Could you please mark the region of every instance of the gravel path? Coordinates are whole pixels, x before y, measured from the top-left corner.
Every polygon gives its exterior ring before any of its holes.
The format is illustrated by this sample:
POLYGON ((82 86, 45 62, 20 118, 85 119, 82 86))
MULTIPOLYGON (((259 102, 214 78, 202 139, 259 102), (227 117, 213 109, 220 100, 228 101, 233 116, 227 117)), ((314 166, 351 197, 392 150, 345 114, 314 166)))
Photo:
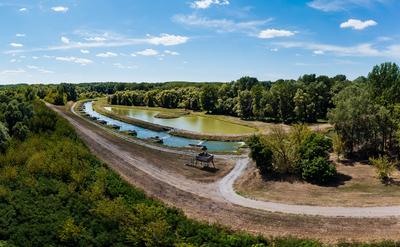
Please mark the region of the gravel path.
MULTIPOLYGON (((77 128, 81 129, 90 138, 100 145, 136 168, 156 179, 183 191, 189 192, 202 197, 221 202, 226 202, 248 208, 273 212, 292 214, 332 217, 367 218, 375 218, 396 217, 400 217, 400 206, 374 207, 327 207, 300 205, 294 205, 256 200, 244 197, 236 193, 233 186, 235 181, 239 178, 246 168, 249 163, 248 157, 234 155, 230 156, 224 155, 219 158, 228 158, 236 160, 236 164, 230 173, 220 180, 213 183, 201 183, 188 179, 181 175, 163 170, 153 165, 146 159, 134 156, 128 152, 122 151, 117 145, 111 144, 103 138, 91 130, 82 126, 76 121, 51 105, 47 105, 59 113, 77 128)), ((121 135, 101 126, 96 124, 97 126, 101 127, 106 131, 111 132, 115 135, 126 140, 150 147, 155 150, 182 154, 183 153, 189 153, 186 151, 176 150, 150 144, 121 135)), ((73 109, 75 105, 70 109, 74 114, 80 117, 73 109)))

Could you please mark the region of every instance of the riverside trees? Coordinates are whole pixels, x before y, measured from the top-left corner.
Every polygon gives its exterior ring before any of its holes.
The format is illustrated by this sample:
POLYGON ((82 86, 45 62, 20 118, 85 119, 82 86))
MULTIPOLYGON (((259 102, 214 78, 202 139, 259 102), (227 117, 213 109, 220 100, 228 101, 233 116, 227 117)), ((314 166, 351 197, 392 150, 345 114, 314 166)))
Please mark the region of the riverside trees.
POLYGON ((333 99, 335 107, 329 111, 329 118, 340 138, 344 143, 344 151, 346 155, 351 156, 357 154, 358 156, 367 157, 386 154, 391 154, 399 150, 398 144, 399 140, 396 134, 399 130, 400 122, 400 98, 398 97, 400 93, 400 71, 398 66, 393 63, 387 63, 375 66, 364 83, 355 83, 339 92, 333 99))
POLYGON ((160 85, 147 89, 118 91, 108 97, 109 104, 124 105, 176 108, 176 107, 194 110, 204 110, 211 114, 220 114, 236 116, 246 119, 251 119, 283 122, 287 123, 296 122, 315 122, 319 118, 326 119, 326 114, 328 110, 332 105, 331 99, 337 89, 344 87, 341 85, 351 83, 343 76, 338 76, 331 78, 324 76, 317 76, 313 74, 303 76, 297 80, 279 80, 275 82, 263 82, 251 77, 244 77, 230 83, 221 83, 213 84, 209 83, 189 84, 185 87, 179 84, 179 87, 169 87, 165 88, 160 85))

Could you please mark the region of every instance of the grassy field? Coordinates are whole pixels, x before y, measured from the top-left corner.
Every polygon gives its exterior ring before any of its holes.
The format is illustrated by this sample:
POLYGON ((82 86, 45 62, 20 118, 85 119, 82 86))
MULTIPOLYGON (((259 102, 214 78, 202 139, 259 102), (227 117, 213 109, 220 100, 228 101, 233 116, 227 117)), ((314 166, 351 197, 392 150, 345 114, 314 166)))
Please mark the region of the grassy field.
POLYGON ((394 175, 394 183, 390 185, 385 185, 380 182, 375 173, 375 169, 371 166, 364 163, 356 162, 354 163, 337 163, 336 166, 339 174, 337 183, 329 186, 319 186, 300 181, 287 179, 282 181, 276 180, 267 180, 261 177, 254 165, 250 166, 243 177, 238 180, 235 185, 235 189, 241 194, 248 197, 277 202, 283 202, 293 204, 331 206, 379 206, 400 205, 400 173, 398 170, 394 175))

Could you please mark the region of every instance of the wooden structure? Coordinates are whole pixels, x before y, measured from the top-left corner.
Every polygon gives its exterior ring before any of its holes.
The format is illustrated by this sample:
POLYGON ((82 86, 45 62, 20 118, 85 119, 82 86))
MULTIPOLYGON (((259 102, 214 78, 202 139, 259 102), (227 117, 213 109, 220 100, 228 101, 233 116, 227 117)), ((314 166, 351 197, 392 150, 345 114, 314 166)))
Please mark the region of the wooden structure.
POLYGON ((198 154, 193 158, 192 159, 190 164, 189 165, 193 166, 197 166, 199 165, 204 168, 215 168, 214 157, 214 155, 208 153, 207 151, 207 147, 203 145, 202 150, 204 152, 202 152, 198 154))

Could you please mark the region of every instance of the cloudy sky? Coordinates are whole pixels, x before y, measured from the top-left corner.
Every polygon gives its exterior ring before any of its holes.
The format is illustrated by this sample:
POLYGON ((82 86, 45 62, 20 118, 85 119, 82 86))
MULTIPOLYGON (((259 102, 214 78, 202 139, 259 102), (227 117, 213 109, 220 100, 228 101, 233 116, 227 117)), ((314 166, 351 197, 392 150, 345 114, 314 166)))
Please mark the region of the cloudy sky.
POLYGON ((230 81, 245 75, 255 76, 262 80, 275 80, 281 78, 298 78, 301 74, 312 73, 331 75, 342 73, 351 78, 367 74, 373 65, 387 61, 400 62, 400 1, 393 0, 196 0, 90 0, 40 1, 0 0, 0 84, 26 82, 31 83, 105 81, 161 81, 178 80, 201 81, 230 81))

